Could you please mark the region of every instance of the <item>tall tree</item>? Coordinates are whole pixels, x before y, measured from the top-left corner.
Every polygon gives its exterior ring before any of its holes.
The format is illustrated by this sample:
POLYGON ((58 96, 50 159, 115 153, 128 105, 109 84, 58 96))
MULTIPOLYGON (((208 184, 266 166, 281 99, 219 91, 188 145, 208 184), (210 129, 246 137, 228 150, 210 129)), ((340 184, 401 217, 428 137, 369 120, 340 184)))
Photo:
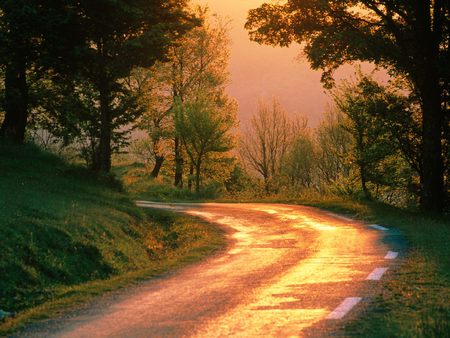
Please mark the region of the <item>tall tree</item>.
POLYGON ((251 123, 251 128, 246 132, 241 141, 240 148, 241 157, 257 172, 263 177, 265 193, 270 193, 274 187, 274 181, 279 178, 282 167, 282 162, 288 150, 292 137, 292 123, 278 101, 275 99, 268 103, 260 100, 257 112, 252 118, 251 123))
MULTIPOLYGON (((229 57, 229 47, 228 24, 218 17, 210 17, 207 9, 198 7, 195 12, 202 20, 202 25, 192 30, 181 39, 177 45, 171 48, 167 62, 159 62, 151 69, 157 81, 152 85, 152 89, 147 92, 148 96, 155 98, 148 101, 144 120, 150 121, 152 134, 162 137, 154 140, 158 143, 167 136, 167 124, 173 121, 173 109, 176 101, 192 104, 207 91, 221 90, 228 81, 229 75, 227 68, 229 57)), ((174 185, 179 187, 183 187, 183 169, 184 159, 181 139, 177 133, 172 133, 174 145, 175 169, 174 185)), ((153 174, 157 176, 158 170, 156 162, 153 174)), ((160 158, 160 163, 165 160, 163 154, 160 158)))
POLYGON ((173 0, 169 1, 157 0, 108 0, 90 1, 86 0, 79 2, 79 24, 86 42, 79 49, 80 59, 84 62, 77 70, 78 74, 90 82, 98 93, 98 98, 100 133, 98 158, 95 164, 95 170, 107 173, 111 167, 111 144, 113 127, 116 120, 121 119, 126 112, 119 109, 118 99, 123 91, 124 83, 123 79, 128 76, 135 66, 150 67, 158 60, 165 59, 170 48, 177 39, 194 26, 197 22, 187 10, 186 0, 173 0))
POLYGON ((175 124, 177 133, 181 138, 195 170, 195 188, 196 192, 200 191, 202 168, 206 156, 212 153, 223 153, 232 149, 234 144, 233 137, 231 133, 232 128, 236 125, 236 105, 234 101, 230 101, 226 96, 222 95, 212 96, 209 91, 207 95, 200 97, 195 101, 191 103, 177 104, 175 116, 175 124))
POLYGON ((67 33, 75 24, 75 15, 68 5, 68 1, 40 0, 31 1, 17 0, 2 0, 0 4, 0 65, 5 71, 4 81, 5 93, 3 107, 5 114, 4 120, 0 129, 0 136, 16 143, 23 143, 29 114, 29 86, 29 73, 42 73, 59 62, 69 46, 79 40, 79 36, 72 32, 70 42, 66 37, 67 33))
POLYGON ((373 197, 369 187, 369 183, 373 183, 377 184, 382 183, 385 176, 381 164, 388 156, 392 156, 397 154, 396 148, 391 139, 388 127, 382 117, 388 115, 389 103, 385 98, 385 90, 369 77, 359 74, 359 78, 357 83, 344 82, 334 94, 334 100, 337 107, 348 121, 341 126, 352 136, 351 150, 348 155, 352 158, 350 161, 356 165, 361 186, 364 195, 368 200, 373 197))
MULTIPOLYGON (((99 93, 96 88, 91 82, 81 77, 73 77, 69 80, 59 81, 55 79, 47 79, 43 78, 36 82, 30 89, 34 102, 30 117, 30 131, 47 133, 64 148, 69 148, 82 158, 91 169, 98 170, 99 148, 101 133, 101 124, 99 110, 99 93)), ((139 89, 133 81, 124 81, 120 91, 115 92, 115 101, 111 108, 115 118, 111 121, 111 150, 117 152, 128 144, 129 135, 132 128, 126 127, 136 120, 142 111, 137 100, 139 89)))
POLYGON ((420 100, 422 115, 422 165, 423 169, 422 184, 422 206, 424 210, 440 212, 444 205, 444 172, 442 146, 445 116, 448 112, 449 74, 450 22, 449 17, 450 5, 449 1, 433 0, 412 1, 400 0, 391 1, 365 0, 356 1, 314 0, 310 1, 296 0, 289 0, 281 4, 264 4, 260 7, 250 11, 246 26, 250 31, 251 38, 260 43, 287 46, 294 42, 301 43, 313 68, 324 70, 323 80, 327 85, 331 85, 331 75, 336 68, 345 63, 356 61, 369 61, 388 69, 394 74, 398 74, 409 78, 420 100))

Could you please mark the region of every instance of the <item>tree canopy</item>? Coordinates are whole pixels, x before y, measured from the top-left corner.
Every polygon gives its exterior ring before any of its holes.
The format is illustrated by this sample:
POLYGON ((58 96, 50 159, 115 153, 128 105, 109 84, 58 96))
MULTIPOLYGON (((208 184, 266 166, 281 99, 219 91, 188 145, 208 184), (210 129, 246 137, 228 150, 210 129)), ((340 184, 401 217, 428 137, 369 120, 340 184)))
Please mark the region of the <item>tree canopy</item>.
POLYGON ((82 85, 93 91, 90 109, 98 111, 99 135, 98 155, 94 162, 94 166, 98 171, 109 172, 111 165, 111 144, 114 128, 129 122, 130 103, 124 97, 125 84, 124 80, 136 66, 150 67, 158 60, 165 60, 170 47, 184 34, 201 22, 189 11, 186 0, 133 0, 129 1, 115 0, 81 1, 65 0, 5 1, 0 2, 0 61, 5 70, 5 117, 0 134, 18 143, 23 142, 29 114, 29 74, 36 74, 40 68, 47 70, 46 74, 75 85, 79 92, 82 85))
POLYGON ((175 125, 177 133, 181 137, 191 161, 195 167, 196 187, 196 192, 200 192, 200 184, 202 165, 206 156, 212 153, 223 153, 231 150, 234 145, 234 139, 231 133, 232 128, 236 125, 236 103, 227 97, 219 94, 214 97, 208 96, 204 94, 195 101, 182 104, 179 100, 175 109, 175 125))
POLYGON ((289 0, 282 3, 264 5, 250 11, 246 26, 253 40, 264 44, 287 46, 295 42, 300 43, 313 69, 323 69, 323 83, 328 87, 333 85, 332 72, 342 64, 357 61, 367 61, 386 68, 393 74, 407 77, 412 85, 413 90, 419 97, 422 110, 422 157, 424 174, 422 178, 422 206, 427 211, 441 211, 444 204, 444 182, 443 139, 448 139, 449 54, 449 15, 450 5, 448 1, 431 0, 417 1, 396 0, 392 1, 364 0, 356 1, 289 0))

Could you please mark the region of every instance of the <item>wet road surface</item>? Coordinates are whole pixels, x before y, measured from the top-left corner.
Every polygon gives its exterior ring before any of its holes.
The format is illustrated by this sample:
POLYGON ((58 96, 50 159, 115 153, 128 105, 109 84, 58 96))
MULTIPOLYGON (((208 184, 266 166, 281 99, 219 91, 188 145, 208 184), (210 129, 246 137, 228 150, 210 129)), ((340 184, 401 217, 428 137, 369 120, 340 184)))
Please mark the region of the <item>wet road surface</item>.
POLYGON ((141 201, 137 205, 150 208, 161 208, 188 213, 219 225, 226 231, 229 243, 226 250, 201 262, 170 275, 152 280, 114 295, 101 298, 89 307, 60 319, 37 325, 21 333, 21 336, 52 337, 178 337, 183 336, 206 337, 262 337, 323 336, 336 335, 344 320, 351 319, 367 305, 367 300, 382 287, 383 273, 394 264, 387 254, 392 248, 382 242, 383 232, 352 220, 310 207, 270 204, 159 204, 141 201), (380 279, 367 280, 369 275, 380 274, 380 279), (348 304, 354 307, 343 312, 348 304))

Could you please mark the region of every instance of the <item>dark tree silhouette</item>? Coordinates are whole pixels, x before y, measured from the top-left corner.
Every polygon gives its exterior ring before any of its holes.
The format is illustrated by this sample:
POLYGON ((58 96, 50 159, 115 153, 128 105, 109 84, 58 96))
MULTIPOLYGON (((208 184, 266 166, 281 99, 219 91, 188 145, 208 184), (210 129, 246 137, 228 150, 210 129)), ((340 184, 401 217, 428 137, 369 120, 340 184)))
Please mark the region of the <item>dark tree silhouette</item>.
POLYGON ((85 43, 78 50, 82 62, 76 71, 90 82, 99 93, 100 133, 98 157, 94 164, 94 169, 101 172, 109 172, 111 165, 111 147, 112 131, 115 120, 123 118, 126 113, 117 108, 117 97, 123 90, 123 78, 129 75, 133 67, 150 67, 158 60, 165 59, 170 46, 181 36, 196 24, 197 20, 187 11, 187 4, 185 0, 133 0, 129 1, 119 0, 80 1, 79 11, 80 27, 85 43))
POLYGON ((75 13, 67 5, 67 1, 45 0, 26 1, 22 0, 1 0, 0 5, 0 67, 4 68, 4 83, 5 91, 4 104, 5 118, 0 130, 0 136, 6 138, 15 143, 23 144, 29 111, 29 71, 33 72, 35 77, 49 69, 51 65, 55 65, 63 60, 69 45, 74 45, 78 39, 73 28, 76 26, 75 13), (70 40, 66 37, 71 31, 70 40))
POLYGON ((91 84, 98 93, 98 105, 100 125, 100 135, 98 156, 93 166, 97 171, 108 172, 111 166, 111 149, 112 129, 117 126, 117 121, 127 121, 125 115, 128 111, 121 111, 120 96, 124 91, 122 79, 128 76, 133 68, 137 66, 148 67, 165 58, 169 47, 181 36, 199 22, 187 9, 187 0, 95 0, 37 0, 33 1, 17 0, 2 0, 0 4, 0 61, 5 70, 5 116, 0 135, 18 143, 23 143, 29 108, 27 74, 50 69, 53 75, 57 74, 66 80, 81 79, 91 84))
POLYGON ((448 113, 449 71, 449 2, 440 0, 427 0, 415 1, 399 0, 383 1, 367 0, 355 1, 289 0, 282 4, 264 4, 260 7, 250 11, 246 26, 252 39, 260 43, 287 46, 294 42, 302 43, 312 68, 324 70, 323 81, 329 87, 332 83, 332 74, 335 69, 346 62, 361 61, 369 61, 386 68, 395 74, 407 77, 411 82, 420 99, 422 110, 422 163, 423 167, 422 186, 422 206, 424 210, 440 212, 444 205, 444 171, 442 141, 444 137, 444 122, 448 113))

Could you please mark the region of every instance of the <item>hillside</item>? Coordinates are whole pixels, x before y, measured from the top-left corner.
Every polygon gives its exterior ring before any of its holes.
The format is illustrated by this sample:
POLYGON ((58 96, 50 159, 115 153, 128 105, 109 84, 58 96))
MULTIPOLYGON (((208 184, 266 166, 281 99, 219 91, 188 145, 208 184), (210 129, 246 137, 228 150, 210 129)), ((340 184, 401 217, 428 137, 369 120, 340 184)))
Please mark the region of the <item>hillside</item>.
POLYGON ((81 301, 91 296, 126 284, 135 279, 158 274, 168 269, 199 258, 222 245, 222 236, 217 230, 202 222, 183 216, 177 216, 162 212, 138 209, 117 182, 110 178, 98 179, 89 170, 68 165, 57 157, 40 151, 33 146, 15 147, 0 145, 0 245, 1 249, 0 310, 15 313, 17 317, 4 323, 2 329, 14 326, 21 322, 81 301))

